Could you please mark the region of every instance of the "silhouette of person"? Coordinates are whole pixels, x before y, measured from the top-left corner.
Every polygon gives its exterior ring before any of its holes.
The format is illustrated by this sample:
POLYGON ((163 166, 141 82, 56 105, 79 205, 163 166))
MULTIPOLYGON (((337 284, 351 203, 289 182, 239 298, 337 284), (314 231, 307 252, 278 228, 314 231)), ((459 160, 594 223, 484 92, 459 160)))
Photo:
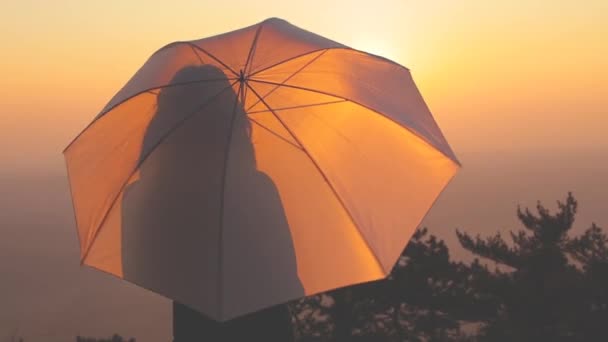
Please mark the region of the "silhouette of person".
POLYGON ((122 205, 122 250, 124 279, 174 299, 174 337, 176 342, 207 340, 214 341, 274 340, 285 341, 292 339, 291 318, 285 305, 279 305, 220 324, 198 312, 204 308, 218 308, 227 316, 253 311, 278 298, 287 299, 305 295, 297 273, 297 267, 291 234, 277 188, 269 177, 257 169, 250 124, 240 100, 243 94, 236 94, 222 71, 210 65, 185 67, 174 75, 170 86, 164 88, 157 94, 157 110, 146 131, 141 147, 139 175, 125 190, 122 205))

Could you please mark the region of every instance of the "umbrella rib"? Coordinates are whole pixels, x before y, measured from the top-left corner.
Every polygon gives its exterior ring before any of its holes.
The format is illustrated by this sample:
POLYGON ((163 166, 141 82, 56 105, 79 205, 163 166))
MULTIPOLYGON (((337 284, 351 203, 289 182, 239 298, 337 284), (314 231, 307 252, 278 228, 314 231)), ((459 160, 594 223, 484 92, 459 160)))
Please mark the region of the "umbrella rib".
POLYGON ((172 84, 168 84, 145 89, 130 96, 97 115, 71 142, 63 149, 64 154, 78 139, 82 134, 86 131, 97 121, 103 118, 106 114, 128 101, 142 94, 146 93, 150 93, 156 95, 151 90, 159 90, 176 86, 195 84, 207 82, 218 81, 229 81, 236 80, 236 78, 216 78, 218 79, 198 80, 181 82, 177 82, 172 84))
POLYGON ((462 166, 459 161, 453 157, 446 153, 440 148, 416 131, 377 110, 372 108, 357 101, 339 96, 335 94, 314 89, 295 85, 282 84, 280 83, 253 79, 249 79, 250 82, 254 82, 275 85, 280 85, 284 87, 306 91, 312 92, 345 100, 362 107, 379 115, 385 118, 401 127, 417 137, 441 153, 446 157, 451 160, 460 167, 462 166))
POLYGON ((295 141, 301 146, 304 153, 312 163, 333 193, 335 197, 342 207, 355 227, 377 264, 377 265, 382 272, 386 272, 377 256, 363 235, 362 232, 351 213, 333 185, 318 163, 307 150, 299 139, 295 134, 276 113, 260 96, 248 83, 247 85, 250 89, 261 101, 277 119, 290 134, 295 141))
POLYGON ((100 114, 98 118, 106 114, 118 106, 131 99, 143 93, 148 92, 153 93, 152 90, 160 90, 177 86, 196 84, 208 82, 229 81, 234 81, 238 78, 227 78, 223 77, 221 78, 206 79, 187 81, 179 82, 148 88, 136 93, 133 95, 126 98, 122 101, 109 108, 100 114))
POLYGON ((336 47, 331 47, 315 49, 314 50, 299 54, 289 58, 282 60, 262 69, 256 71, 250 75, 250 77, 273 68, 296 59, 312 54, 319 51, 326 50, 343 50, 352 51, 358 53, 364 54, 368 56, 373 57, 398 67, 405 70, 409 72, 408 68, 393 61, 385 57, 380 56, 367 52, 349 47, 345 46, 334 46, 336 47))
MULTIPOLYGON (((266 94, 263 97, 264 99, 270 95, 275 91, 282 85, 289 81, 292 78, 299 73, 304 69, 314 62, 319 58, 325 53, 328 51, 324 50, 300 68, 290 75, 278 85, 277 85, 266 94)), ((260 102, 262 98, 260 98, 260 99, 248 108, 249 109, 253 108, 256 105, 260 102)))
MULTIPOLYGON (((348 100, 344 99, 338 99, 338 100, 322 102, 309 104, 293 106, 274 108, 275 111, 287 110, 304 108, 311 107, 326 105, 339 103, 344 102, 348 102, 348 100)), ((270 112, 271 111, 267 109, 265 110, 249 111, 248 114, 253 114, 270 112)))
POLYGON ((218 261, 218 270, 219 276, 218 285, 218 303, 219 317, 221 318, 223 314, 222 310, 223 298, 223 277, 224 277, 222 264, 223 248, 224 201, 225 196, 226 178, 230 150, 235 122, 236 120, 236 110, 239 99, 239 95, 244 91, 243 86, 243 82, 240 82, 238 92, 233 106, 229 132, 227 139, 226 151, 225 151, 221 184, 220 208, 219 241, 218 254, 219 252, 218 261))
POLYGON ((255 48, 256 50, 258 38, 264 25, 265 25, 265 22, 262 22, 257 29, 253 40, 249 51, 247 59, 245 63, 243 71, 245 75, 247 74, 247 70, 251 61, 252 61, 253 56, 255 48))
POLYGON ((251 74, 250 77, 252 77, 258 74, 278 66, 286 63, 293 60, 321 51, 333 49, 334 48, 322 48, 318 49, 314 49, 314 50, 299 54, 286 59, 282 60, 271 65, 256 71, 251 74))
POLYGON ((351 100, 344 97, 327 92, 322 91, 310 88, 298 86, 297 85, 285 84, 285 82, 281 83, 275 82, 256 79, 249 79, 248 81, 252 82, 261 83, 283 87, 291 88, 306 91, 312 92, 336 98, 353 102, 355 102, 351 100))
POLYGON ((103 225, 108 217, 110 212, 131 178, 134 174, 161 143, 172 133, 189 119, 214 100, 228 89, 238 82, 234 81, 231 85, 226 87, 220 91, 187 115, 166 133, 162 135, 158 142, 151 147, 151 148, 138 162, 119 189, 119 190, 113 198, 108 208, 96 229, 91 240, 88 244, 87 248, 81 259, 81 264, 84 263, 103 225))
MULTIPOLYGON (((258 43, 258 37, 260 36, 260 32, 262 32, 262 28, 266 22, 262 22, 258 27, 255 32, 255 36, 253 37, 253 41, 251 42, 251 46, 247 55, 247 60, 245 61, 245 65, 241 71, 240 69, 240 77, 247 77, 247 69, 253 58, 254 51, 257 47, 258 43)), ((241 101, 245 106, 247 95, 247 88, 243 88, 242 85, 239 88, 239 93, 240 93, 242 87, 243 94, 243 100, 241 101)))
POLYGON ((181 43, 187 44, 196 49, 197 49, 206 54, 213 59, 219 63, 234 74, 238 78, 239 74, 219 59, 204 49, 191 42, 183 42, 181 43))
POLYGON ((68 184, 71 201, 72 207, 72 213, 79 242, 79 246, 81 249, 84 237, 82 236, 81 235, 80 230, 78 227, 78 217, 76 211, 76 205, 75 200, 72 183, 71 181, 69 164, 67 158, 64 158, 64 162, 67 174, 68 184))
MULTIPOLYGON (((240 70, 240 78, 245 77, 247 77, 247 70, 252 59, 254 52, 254 51, 257 46, 257 41, 261 31, 265 23, 266 22, 262 22, 257 28, 248 53, 246 61, 242 70, 240 70)), ((245 98, 246 100, 247 88, 243 88, 242 89, 242 84, 239 88, 239 92, 240 94, 241 90, 241 88, 243 92, 242 97, 242 101, 243 105, 246 103, 245 98)))
POLYGON ((202 65, 206 64, 203 60, 202 58, 195 49, 192 45, 189 45, 189 46, 194 54, 195 54, 201 64, 202 65))
POLYGON ((294 147, 300 150, 304 150, 301 147, 288 140, 272 130, 264 125, 260 123, 254 119, 250 117, 247 119, 256 124, 263 129, 274 135, 276 137, 280 139, 294 147))

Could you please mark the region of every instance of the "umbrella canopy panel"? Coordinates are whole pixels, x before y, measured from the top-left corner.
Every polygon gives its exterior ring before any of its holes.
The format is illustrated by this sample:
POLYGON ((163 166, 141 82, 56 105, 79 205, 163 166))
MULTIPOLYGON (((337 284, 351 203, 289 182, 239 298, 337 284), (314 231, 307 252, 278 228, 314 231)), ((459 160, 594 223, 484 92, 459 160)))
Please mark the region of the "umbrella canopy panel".
POLYGON ((217 320, 226 320, 289 300, 343 286, 386 277, 420 221, 460 166, 423 100, 406 68, 380 57, 354 50, 275 18, 246 28, 198 41, 172 43, 156 52, 75 140, 65 150, 83 263, 110 273, 192 307, 217 320))

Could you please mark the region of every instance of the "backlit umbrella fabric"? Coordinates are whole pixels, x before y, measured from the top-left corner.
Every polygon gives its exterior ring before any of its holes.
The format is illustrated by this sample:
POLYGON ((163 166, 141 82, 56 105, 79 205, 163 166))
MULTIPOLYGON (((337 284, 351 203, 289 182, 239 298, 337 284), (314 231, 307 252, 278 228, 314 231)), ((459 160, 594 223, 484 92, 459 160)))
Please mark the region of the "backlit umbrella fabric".
POLYGON ((239 30, 204 39, 172 43, 156 51, 79 136, 64 150, 79 237, 82 263, 114 275, 189 306, 217 320, 222 321, 307 295, 387 276, 426 212, 459 168, 457 160, 416 87, 408 69, 389 60, 353 49, 274 18, 239 30))

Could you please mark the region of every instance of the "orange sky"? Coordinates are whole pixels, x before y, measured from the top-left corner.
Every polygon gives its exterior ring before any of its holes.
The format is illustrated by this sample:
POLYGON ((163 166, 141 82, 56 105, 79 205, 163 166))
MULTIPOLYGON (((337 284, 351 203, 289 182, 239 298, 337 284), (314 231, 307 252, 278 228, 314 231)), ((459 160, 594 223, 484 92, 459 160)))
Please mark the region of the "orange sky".
POLYGON ((514 1, 501 3, 481 1, 362 1, 352 7, 352 1, 306 1, 298 2, 271 0, 267 1, 219 1, 214 5, 204 1, 162 2, 149 1, 61 2, 35 1, 3 2, 0 6, 0 37, 3 53, 0 69, 0 127, 5 133, 1 142, 19 142, 19 148, 2 153, 20 165, 31 165, 32 159, 23 156, 46 157, 59 150, 83 127, 154 51, 169 42, 203 37, 254 23, 270 16, 279 16, 295 24, 357 48, 384 55, 410 68, 416 81, 444 132, 456 151, 568 148, 584 148, 608 144, 603 132, 608 125, 608 43, 608 1, 586 1, 584 5, 570 2, 557 6, 551 1, 514 1))
MULTIPOLYGON (((274 16, 353 47, 386 56, 410 68, 418 86, 451 145, 464 166, 431 211, 424 223, 455 247, 454 227, 459 227, 474 233, 490 234, 501 228, 518 228, 514 213, 517 203, 533 206, 538 198, 554 209, 554 201, 571 189, 582 204, 576 226, 580 232, 594 220, 606 228, 605 196, 608 146, 608 0, 568 1, 530 0, 499 1, 321 0, 164 1, 142 0, 76 1, 21 0, 0 2, 0 145, 0 188, 5 195, 0 197, 0 227, 2 231, 0 273, 9 275, 0 285, 0 295, 10 293, 3 311, 0 307, 0 321, 7 321, 6 330, 21 326, 25 340, 65 341, 81 332, 100 336, 117 330, 146 341, 167 340, 169 332, 168 303, 159 297, 92 270, 78 267, 78 249, 61 150, 94 116, 155 50, 172 41, 194 39, 246 26, 274 16), (142 320, 132 320, 143 312, 151 313, 142 320)), ((7 333, 0 328, 0 340, 7 333)))

